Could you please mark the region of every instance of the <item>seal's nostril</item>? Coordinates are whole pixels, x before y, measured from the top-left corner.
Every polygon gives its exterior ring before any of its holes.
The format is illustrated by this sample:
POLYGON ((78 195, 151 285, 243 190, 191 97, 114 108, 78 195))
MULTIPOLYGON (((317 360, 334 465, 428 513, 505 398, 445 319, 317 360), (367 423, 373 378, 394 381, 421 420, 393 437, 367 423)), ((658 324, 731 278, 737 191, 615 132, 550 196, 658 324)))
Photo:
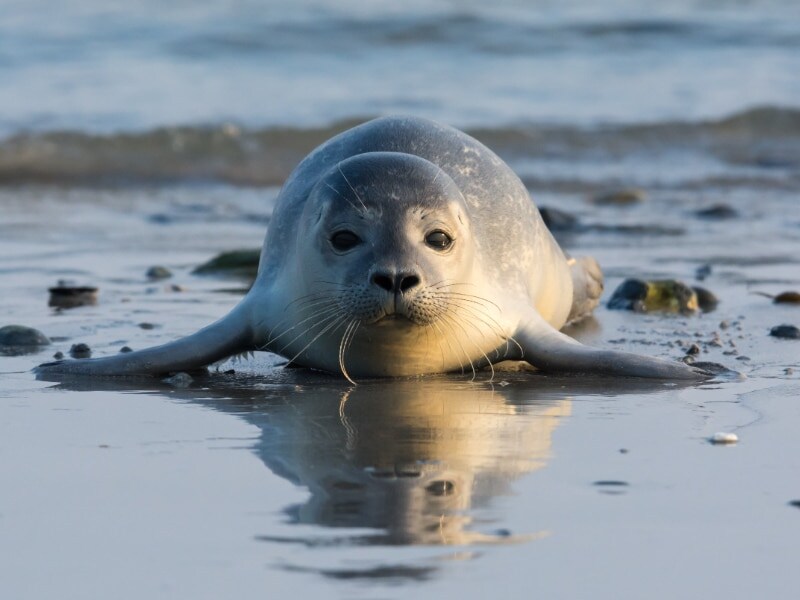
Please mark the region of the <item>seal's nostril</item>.
POLYGON ((372 282, 379 287, 385 290, 385 291, 392 292, 394 288, 394 284, 392 278, 384 274, 375 274, 372 278, 372 282))
POLYGON ((398 287, 401 292, 404 292, 416 286, 420 283, 420 279, 415 275, 408 275, 404 276, 402 275, 398 277, 399 283, 398 287))

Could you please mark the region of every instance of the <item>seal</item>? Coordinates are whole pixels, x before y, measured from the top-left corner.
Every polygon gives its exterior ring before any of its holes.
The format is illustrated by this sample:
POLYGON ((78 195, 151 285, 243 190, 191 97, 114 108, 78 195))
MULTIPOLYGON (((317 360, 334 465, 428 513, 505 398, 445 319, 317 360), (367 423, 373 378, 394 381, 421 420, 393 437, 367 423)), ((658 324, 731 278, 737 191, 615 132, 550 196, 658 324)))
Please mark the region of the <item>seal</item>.
POLYGON ((559 331, 565 324, 591 313, 602 290, 602 274, 594 259, 568 259, 549 232, 522 182, 498 156, 473 138, 453 128, 416 117, 384 117, 347 130, 318 147, 297 166, 281 189, 263 246, 257 278, 248 294, 226 317, 192 335, 161 346, 109 357, 49 363, 37 367, 40 374, 135 375, 194 370, 244 352, 266 350, 282 355, 297 365, 341 373, 348 379, 403 376, 456 371, 468 372, 504 360, 523 360, 540 370, 658 378, 694 379, 706 373, 683 363, 585 346, 559 331))

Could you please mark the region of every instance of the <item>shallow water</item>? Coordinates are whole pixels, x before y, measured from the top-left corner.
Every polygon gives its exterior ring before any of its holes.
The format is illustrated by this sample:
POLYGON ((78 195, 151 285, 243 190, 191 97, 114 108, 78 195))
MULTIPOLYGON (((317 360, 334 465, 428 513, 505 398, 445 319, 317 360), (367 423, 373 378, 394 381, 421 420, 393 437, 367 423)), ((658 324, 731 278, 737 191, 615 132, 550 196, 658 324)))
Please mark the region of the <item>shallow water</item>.
POLYGON ((47 3, 47 21, 40 2, 4 2, 0 40, 0 325, 19 323, 42 329, 54 343, 36 354, 0 356, 0 598, 202 598, 303 595, 356 598, 530 596, 565 598, 795 597, 798 581, 800 441, 800 342, 769 337, 771 326, 800 322, 800 310, 756 294, 800 289, 800 51, 797 3, 785 1, 579 2, 412 3, 401 10, 384 2, 214 2, 202 3, 47 3), (691 386, 624 380, 546 377, 529 372, 484 372, 350 385, 337 377, 280 367, 282 360, 266 353, 229 362, 183 386, 152 380, 36 381, 30 368, 83 341, 99 356, 174 340, 229 312, 249 282, 192 275, 192 269, 222 250, 260 247, 279 185, 300 158, 315 145, 366 116, 400 110, 463 126, 505 158, 522 177, 538 205, 569 211, 581 227, 556 234, 566 250, 597 257, 607 274, 605 301, 624 278, 676 278, 711 289, 721 300, 716 312, 694 316, 644 315, 598 308, 594 318, 569 332, 588 343, 676 359, 697 342, 700 357, 740 371, 742 376, 691 386), (59 311, 47 307, 47 289, 61 279, 99 287, 98 305, 59 311), (598 193, 631 186, 643 188, 647 199, 629 206, 604 206, 591 201, 598 193), (722 202, 737 211, 730 219, 702 219, 696 212, 722 202), (738 433, 739 444, 715 447, 706 440, 718 430, 738 433), (153 265, 168 266, 173 278, 148 282, 144 272, 153 265), (703 264, 712 272, 702 283, 693 278, 703 264))
POLYGON ((547 596, 635 598, 723 593, 731 597, 790 597, 798 535, 797 486, 800 379, 797 343, 767 337, 770 326, 797 320, 797 307, 776 305, 752 292, 800 288, 800 222, 773 216, 793 202, 775 191, 756 205, 746 192, 724 196, 743 216, 729 221, 706 221, 690 214, 697 204, 679 193, 655 191, 641 207, 599 207, 574 194, 545 193, 541 201, 568 209, 588 224, 656 224, 683 229, 683 235, 640 235, 599 228, 562 239, 575 252, 593 252, 607 267, 609 293, 624 276, 691 278, 699 263, 711 262, 712 273, 703 283, 723 300, 715 313, 693 317, 641 315, 598 309, 596 319, 572 332, 587 342, 676 358, 695 340, 705 349, 701 357, 738 369, 748 378, 687 387, 648 382, 543 377, 524 372, 487 373, 364 383, 354 388, 336 377, 280 368, 269 354, 228 364, 183 388, 149 380, 40 382, 29 368, 82 341, 98 355, 116 352, 123 344, 139 348, 192 332, 233 306, 247 282, 192 276, 189 270, 222 248, 258 247, 275 191, 207 186, 174 186, 151 189, 10 188, 0 192, 6 216, 0 228, 0 308, 5 320, 39 327, 56 341, 39 354, 2 358, 0 470, 4 490, 0 504, 3 597, 218 597, 223 594, 285 594, 292 590, 348 597, 455 594, 482 598, 501 582, 509 596, 528 595, 531 584, 547 596), (100 286, 98 305, 56 312, 46 307, 46 288, 61 276, 100 286), (719 430, 738 433, 741 441, 734 447, 711 446, 706 439, 719 430), (149 283, 143 273, 154 264, 166 264, 175 274, 169 281, 149 283), (707 345, 718 331, 722 346, 707 345))

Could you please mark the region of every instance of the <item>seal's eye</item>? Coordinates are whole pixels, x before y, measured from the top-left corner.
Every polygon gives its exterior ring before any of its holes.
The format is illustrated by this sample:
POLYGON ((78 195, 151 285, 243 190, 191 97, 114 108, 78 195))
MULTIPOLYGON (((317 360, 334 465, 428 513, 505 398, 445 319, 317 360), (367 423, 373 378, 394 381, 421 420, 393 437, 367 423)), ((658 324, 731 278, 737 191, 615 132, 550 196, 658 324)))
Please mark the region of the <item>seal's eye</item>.
POLYGON ((427 234, 425 240, 428 245, 434 249, 439 250, 445 250, 452 244, 453 240, 448 234, 440 230, 436 230, 427 234))
POLYGON ((343 230, 335 233, 331 236, 330 241, 333 246, 336 250, 343 251, 349 250, 361 243, 361 239, 353 232, 347 230, 343 230))

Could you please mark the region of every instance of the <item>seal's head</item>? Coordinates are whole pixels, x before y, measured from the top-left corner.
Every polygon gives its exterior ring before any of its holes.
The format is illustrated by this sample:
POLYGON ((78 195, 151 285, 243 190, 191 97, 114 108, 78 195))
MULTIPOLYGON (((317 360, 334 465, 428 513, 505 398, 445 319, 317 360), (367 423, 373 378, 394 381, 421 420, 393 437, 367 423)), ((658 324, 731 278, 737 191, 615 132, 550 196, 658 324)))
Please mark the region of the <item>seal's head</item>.
POLYGON ((301 262, 306 289, 327 289, 336 301, 342 317, 368 326, 398 321, 410 325, 428 325, 439 319, 464 297, 464 285, 472 276, 474 249, 464 198, 453 180, 436 165, 419 157, 399 153, 378 152, 358 155, 341 162, 324 175, 312 190, 305 208, 298 238, 297 252, 301 262))

